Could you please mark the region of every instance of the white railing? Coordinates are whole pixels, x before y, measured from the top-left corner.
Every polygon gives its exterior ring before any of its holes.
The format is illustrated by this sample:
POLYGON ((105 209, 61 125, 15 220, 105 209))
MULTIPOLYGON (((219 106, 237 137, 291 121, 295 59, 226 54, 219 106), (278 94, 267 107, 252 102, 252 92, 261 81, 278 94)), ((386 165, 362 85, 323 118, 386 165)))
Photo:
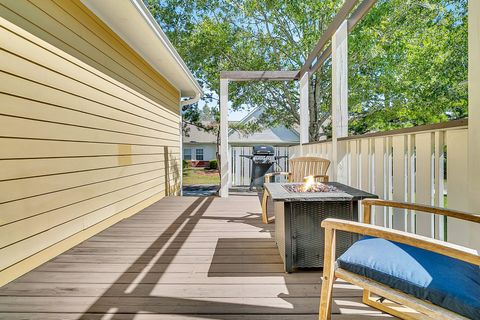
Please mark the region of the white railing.
MULTIPOLYGON (((467 119, 444 123, 344 138, 338 140, 337 181, 374 193, 384 199, 412 202, 443 207, 448 203, 448 207, 460 210, 468 210, 467 205, 467 119)), ((479 232, 473 224, 468 225, 455 219, 448 219, 430 214, 410 212, 398 209, 392 210, 377 207, 372 217, 375 224, 445 240, 461 244, 468 244, 468 232, 479 232)), ((311 155, 319 156, 332 160, 332 141, 327 141, 290 147, 290 156, 311 155)), ((331 165, 329 175, 333 174, 331 165)))
MULTIPOLYGON (((251 168, 252 164, 250 160, 239 155, 252 155, 252 146, 232 146, 230 148, 231 162, 231 186, 249 186, 251 177, 251 168)), ((274 170, 279 171, 284 171, 288 170, 288 158, 283 158, 278 161, 278 164, 276 164, 274 170)), ((278 147, 274 147, 276 156, 289 156, 289 147, 284 147, 280 146, 278 147)))

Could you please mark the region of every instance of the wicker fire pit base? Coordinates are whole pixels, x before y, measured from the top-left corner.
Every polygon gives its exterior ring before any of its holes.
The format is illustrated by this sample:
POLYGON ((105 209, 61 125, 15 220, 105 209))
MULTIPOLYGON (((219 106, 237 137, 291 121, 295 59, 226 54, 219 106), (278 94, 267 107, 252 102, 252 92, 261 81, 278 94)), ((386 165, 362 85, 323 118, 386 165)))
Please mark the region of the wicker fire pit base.
MULTIPOLYGON (((275 234, 277 246, 284 263, 285 272, 291 272, 296 268, 323 267, 324 233, 320 225, 324 219, 332 217, 342 219, 358 221, 358 201, 365 198, 377 198, 377 196, 337 183, 332 182, 327 184, 318 184, 318 191, 303 191, 301 183, 290 183, 286 184, 276 183, 270 183, 265 185, 274 203, 275 225, 275 234)), ((339 232, 337 236, 337 254, 342 254, 357 239, 355 235, 339 232)))

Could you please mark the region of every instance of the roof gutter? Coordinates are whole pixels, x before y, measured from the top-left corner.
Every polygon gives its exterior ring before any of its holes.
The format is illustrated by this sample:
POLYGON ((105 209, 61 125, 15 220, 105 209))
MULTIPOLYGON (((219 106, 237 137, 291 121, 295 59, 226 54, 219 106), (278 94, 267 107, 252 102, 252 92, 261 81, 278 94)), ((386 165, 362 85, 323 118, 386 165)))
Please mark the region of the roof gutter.
POLYGON ((192 85, 195 89, 196 93, 195 97, 198 95, 200 95, 195 102, 199 99, 202 93, 202 90, 198 83, 170 41, 166 35, 156 21, 145 5, 142 0, 130 0, 133 5, 134 5, 145 21, 155 33, 157 37, 165 46, 181 68, 188 77, 192 85))
POLYGON ((199 101, 202 96, 202 93, 198 91, 194 97, 190 97, 189 99, 181 101, 180 103, 181 107, 193 104, 199 101))
POLYGON ((155 19, 149 11, 142 0, 126 0, 122 1, 114 0, 80 0, 84 5, 98 17, 115 33, 121 38, 154 69, 160 74, 178 90, 183 99, 187 98, 188 104, 198 101, 197 95, 202 95, 202 88, 196 80, 172 44, 155 19))

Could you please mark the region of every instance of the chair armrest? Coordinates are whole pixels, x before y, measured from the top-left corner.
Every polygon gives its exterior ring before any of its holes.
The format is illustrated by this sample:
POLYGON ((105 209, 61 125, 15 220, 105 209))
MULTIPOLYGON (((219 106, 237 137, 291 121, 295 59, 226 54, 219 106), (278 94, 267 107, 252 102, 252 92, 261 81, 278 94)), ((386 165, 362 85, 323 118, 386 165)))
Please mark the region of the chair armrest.
POLYGON ((329 176, 327 175, 312 175, 304 177, 304 182, 308 182, 307 181, 309 177, 313 177, 315 179, 319 178, 323 181, 321 182, 328 182, 329 180, 329 176))
POLYGON ((321 226, 330 232, 333 230, 347 231, 348 232, 371 236, 401 243, 420 248, 431 251, 480 266, 480 257, 478 251, 469 248, 422 236, 401 231, 373 225, 346 220, 334 219, 329 218, 322 221, 321 226))
POLYGON ((362 203, 364 207, 364 221, 370 223, 371 206, 380 206, 396 208, 404 209, 413 210, 442 215, 450 217, 473 222, 480 223, 480 215, 477 215, 454 210, 431 206, 418 204, 378 199, 364 199, 362 203))
POLYGON ((291 174, 290 172, 271 172, 273 173, 268 173, 264 175, 264 181, 265 183, 269 183, 270 181, 270 177, 271 177, 279 175, 283 175, 287 176, 288 180, 290 178, 291 174))

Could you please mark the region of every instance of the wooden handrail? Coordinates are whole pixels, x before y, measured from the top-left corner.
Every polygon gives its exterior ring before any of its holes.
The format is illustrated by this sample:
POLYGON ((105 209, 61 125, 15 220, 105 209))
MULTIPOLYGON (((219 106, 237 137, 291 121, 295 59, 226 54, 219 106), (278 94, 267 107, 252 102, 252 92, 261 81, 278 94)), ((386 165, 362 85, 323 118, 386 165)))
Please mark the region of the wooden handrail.
POLYGON ((426 205, 403 202, 392 201, 388 200, 376 199, 364 199, 362 202, 364 209, 364 223, 371 223, 371 206, 380 206, 396 208, 412 210, 441 215, 472 222, 476 223, 480 223, 480 215, 471 214, 455 210, 437 207, 426 205))
MULTIPOLYGON (((352 136, 338 138, 338 141, 344 141, 380 137, 393 136, 397 135, 410 134, 435 131, 440 130, 456 129, 468 127, 468 118, 462 118, 433 124, 423 125, 406 128, 396 129, 385 131, 369 133, 358 135, 350 135, 352 136)), ((320 141, 315 141, 302 144, 304 145, 310 145, 322 143, 331 142, 331 139, 320 141)))
POLYGON ((434 252, 464 261, 480 266, 480 257, 477 251, 475 250, 458 245, 406 232, 368 224, 345 220, 335 219, 330 218, 322 221, 321 226, 327 230, 325 231, 337 230, 350 232, 380 238, 405 244, 434 252))
POLYGON ((268 173, 264 175, 264 179, 265 183, 269 183, 271 177, 279 175, 283 175, 287 176, 287 179, 291 179, 290 178, 292 174, 289 172, 271 172, 273 173, 268 173))

